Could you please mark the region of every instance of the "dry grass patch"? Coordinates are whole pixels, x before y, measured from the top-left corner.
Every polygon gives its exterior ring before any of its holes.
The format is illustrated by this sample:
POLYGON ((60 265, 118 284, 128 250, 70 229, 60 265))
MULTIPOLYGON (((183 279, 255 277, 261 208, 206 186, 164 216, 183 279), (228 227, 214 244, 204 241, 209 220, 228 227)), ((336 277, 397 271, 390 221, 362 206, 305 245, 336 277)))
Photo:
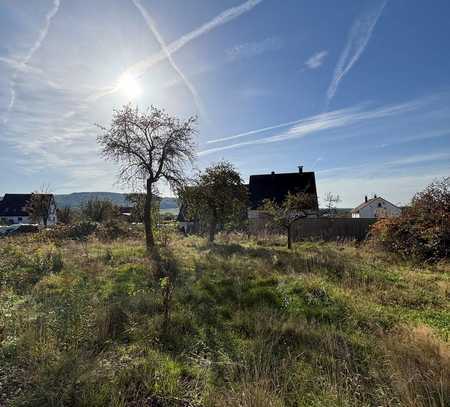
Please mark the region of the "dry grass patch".
POLYGON ((386 353, 386 364, 392 376, 392 383, 404 405, 411 406, 444 407, 449 405, 450 401, 450 347, 436 336, 431 329, 423 324, 415 328, 406 327, 398 329, 396 333, 383 339, 383 346, 386 353))

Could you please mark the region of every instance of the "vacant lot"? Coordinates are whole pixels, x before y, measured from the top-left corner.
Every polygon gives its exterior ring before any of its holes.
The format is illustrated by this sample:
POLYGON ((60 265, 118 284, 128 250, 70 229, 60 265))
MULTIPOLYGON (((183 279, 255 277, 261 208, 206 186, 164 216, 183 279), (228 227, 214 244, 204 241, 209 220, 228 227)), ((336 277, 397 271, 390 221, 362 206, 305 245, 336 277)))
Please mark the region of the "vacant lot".
POLYGON ((237 237, 222 237, 212 247, 198 237, 163 236, 166 247, 162 248, 163 270, 158 270, 147 260, 141 239, 125 238, 111 242, 57 240, 35 236, 0 240, 0 405, 41 406, 362 406, 448 406, 450 394, 450 302, 449 264, 426 266, 396 261, 363 247, 318 243, 296 244, 291 252, 275 241, 258 242, 237 237))

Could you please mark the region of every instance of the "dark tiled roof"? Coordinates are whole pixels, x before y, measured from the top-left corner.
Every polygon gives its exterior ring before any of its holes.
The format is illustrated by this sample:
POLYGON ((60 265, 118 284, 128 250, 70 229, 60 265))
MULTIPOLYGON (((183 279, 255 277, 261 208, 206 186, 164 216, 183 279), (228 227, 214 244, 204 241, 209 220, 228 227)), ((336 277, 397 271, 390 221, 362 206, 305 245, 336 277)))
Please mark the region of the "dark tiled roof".
MULTIPOLYGON (((29 214, 25 209, 29 203, 31 199, 32 194, 5 194, 2 200, 0 200, 0 216, 10 217, 13 216, 28 216, 29 214)), ((53 194, 45 194, 52 197, 53 200, 53 194)))
MULTIPOLYGON (((249 187, 249 196, 251 209, 256 209, 261 206, 264 199, 273 199, 278 203, 282 203, 288 193, 298 193, 300 192, 309 193, 317 196, 317 193, 314 172, 297 172, 295 173, 287 173, 275 174, 277 173, 250 176, 249 187)), ((316 203, 316 207, 311 209, 318 209, 318 203, 316 203)))
POLYGON ((27 205, 31 198, 31 194, 5 194, 3 198, 0 202, 0 216, 28 216, 28 213, 24 209, 27 205))

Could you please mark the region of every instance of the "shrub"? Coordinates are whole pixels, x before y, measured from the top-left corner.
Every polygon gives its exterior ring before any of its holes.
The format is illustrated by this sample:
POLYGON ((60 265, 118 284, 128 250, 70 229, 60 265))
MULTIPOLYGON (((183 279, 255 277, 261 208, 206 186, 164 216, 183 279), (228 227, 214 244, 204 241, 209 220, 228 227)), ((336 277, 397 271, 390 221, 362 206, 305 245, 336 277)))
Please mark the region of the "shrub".
POLYGON ((84 221, 78 223, 70 225, 61 225, 45 231, 41 232, 41 235, 44 239, 47 238, 51 240, 63 240, 68 239, 82 241, 86 240, 89 236, 93 234, 97 228, 97 224, 92 222, 84 221))
POLYGON ((79 211, 70 207, 65 207, 61 208, 57 208, 57 214, 58 222, 62 224, 67 225, 74 223, 79 217, 79 211))
POLYGON ((47 274, 58 273, 63 269, 63 260, 61 251, 52 245, 43 247, 29 254, 24 254, 19 245, 8 245, 0 250, 0 287, 11 287, 20 292, 25 292, 47 274))
POLYGON ((127 230, 126 225, 118 221, 110 220, 100 225, 99 225, 95 232, 95 236, 99 239, 103 241, 117 240, 118 239, 127 236, 127 230))
POLYGON ((91 199, 84 203, 81 208, 81 212, 82 218, 91 221, 99 223, 109 221, 114 218, 118 217, 120 212, 118 207, 109 200, 91 199))
POLYGON ((422 192, 415 195, 409 208, 405 209, 400 217, 380 220, 373 226, 371 232, 372 240, 386 250, 399 254, 404 257, 430 261, 437 261, 448 257, 450 245, 450 177, 431 184, 422 192))

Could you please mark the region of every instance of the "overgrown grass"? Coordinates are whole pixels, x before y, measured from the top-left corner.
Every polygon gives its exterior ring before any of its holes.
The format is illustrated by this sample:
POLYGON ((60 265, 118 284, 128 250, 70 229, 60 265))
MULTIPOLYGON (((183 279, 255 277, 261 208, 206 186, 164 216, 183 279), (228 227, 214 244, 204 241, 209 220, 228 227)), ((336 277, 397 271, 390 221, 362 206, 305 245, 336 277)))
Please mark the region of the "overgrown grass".
POLYGON ((420 266, 406 263, 352 244, 300 243, 290 252, 275 241, 260 242, 237 236, 222 236, 215 245, 208 245, 201 238, 173 236, 162 250, 163 272, 146 259, 142 241, 125 239, 108 242, 91 239, 86 244, 38 237, 19 237, 0 241, 0 406, 391 406, 448 406, 450 401, 449 302, 450 288, 448 264, 420 266))

